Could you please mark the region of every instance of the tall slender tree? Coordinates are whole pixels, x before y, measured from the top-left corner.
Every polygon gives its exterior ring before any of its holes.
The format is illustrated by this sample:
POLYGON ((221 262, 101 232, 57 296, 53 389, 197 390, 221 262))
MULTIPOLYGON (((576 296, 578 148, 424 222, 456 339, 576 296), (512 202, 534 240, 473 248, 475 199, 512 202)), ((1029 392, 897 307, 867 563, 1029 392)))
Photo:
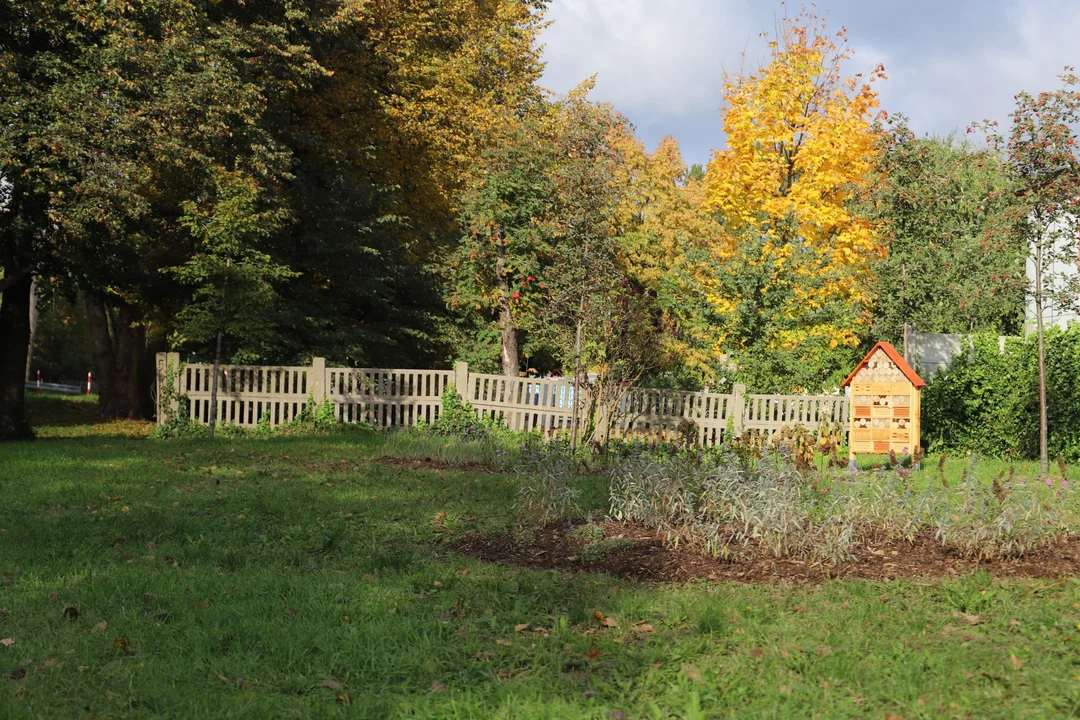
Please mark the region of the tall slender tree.
POLYGON ((1015 184, 1020 202, 1009 208, 1001 219, 1006 227, 1015 230, 1027 247, 1032 278, 1029 288, 1038 344, 1040 466, 1043 473, 1048 471, 1047 375, 1045 345, 1045 312, 1051 305, 1080 310, 1080 298, 1073 292, 1071 281, 1055 269, 1057 265, 1072 266, 1080 257, 1080 213, 1076 210, 1080 196, 1080 161, 1074 129, 1080 121, 1080 79, 1070 66, 1061 74, 1062 87, 1033 95, 1025 91, 1016 95, 1016 105, 1008 132, 1002 132, 996 121, 985 121, 974 126, 986 130, 989 145, 1001 154, 1015 184))

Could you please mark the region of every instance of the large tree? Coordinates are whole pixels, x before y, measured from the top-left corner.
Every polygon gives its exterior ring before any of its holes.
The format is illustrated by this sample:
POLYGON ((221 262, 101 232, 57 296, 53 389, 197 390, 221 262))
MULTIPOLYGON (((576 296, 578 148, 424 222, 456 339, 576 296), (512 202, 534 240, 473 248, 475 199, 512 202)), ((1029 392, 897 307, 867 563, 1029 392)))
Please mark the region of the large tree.
POLYGON ((161 280, 157 254, 181 255, 196 243, 191 218, 214 218, 219 207, 217 181, 224 174, 243 177, 272 195, 289 173, 289 153, 275 140, 267 111, 270 99, 291 94, 324 72, 304 41, 345 8, 333 0, 259 3, 257 8, 236 4, 183 4, 159 0, 124 3, 49 2, 23 0, 5 5, 0 42, 0 67, 5 89, 0 101, 0 172, 11 196, 0 219, 4 289, 5 352, 0 360, 0 432, 19 435, 27 432, 21 401, 21 365, 16 369, 14 356, 25 351, 24 288, 30 275, 47 270, 83 288, 88 295, 105 411, 120 415, 135 415, 134 392, 113 392, 117 375, 139 376, 136 362, 117 353, 142 353, 142 329, 161 280), (108 310, 120 308, 110 323, 108 310))
MULTIPOLYGON (((872 268, 886 249, 874 226, 857 212, 854 201, 864 192, 880 146, 872 122, 878 99, 870 83, 885 76, 880 65, 867 76, 842 77, 842 67, 852 56, 843 31, 829 35, 823 19, 806 12, 783 21, 778 37, 770 42, 770 62, 753 72, 727 75, 724 86, 724 124, 728 148, 715 154, 706 171, 706 203, 720 214, 727 227, 727 239, 715 249, 721 265, 741 274, 718 278, 711 296, 721 322, 720 351, 731 354, 742 367, 766 354, 791 356, 780 365, 815 367, 791 384, 815 384, 831 378, 848 357, 830 357, 834 348, 855 348, 862 340, 870 320, 872 268)), ((755 373, 755 379, 768 378, 768 373, 755 373)))
POLYGON ((881 137, 883 149, 876 168, 874 187, 868 198, 867 214, 879 220, 890 252, 874 266, 874 337, 899 342, 905 338, 905 326, 928 332, 959 333, 990 331, 999 334, 1018 334, 1021 328, 1025 290, 1024 245, 1000 218, 1018 203, 1004 161, 996 153, 957 141, 952 137, 915 137, 903 115, 890 118, 881 137))

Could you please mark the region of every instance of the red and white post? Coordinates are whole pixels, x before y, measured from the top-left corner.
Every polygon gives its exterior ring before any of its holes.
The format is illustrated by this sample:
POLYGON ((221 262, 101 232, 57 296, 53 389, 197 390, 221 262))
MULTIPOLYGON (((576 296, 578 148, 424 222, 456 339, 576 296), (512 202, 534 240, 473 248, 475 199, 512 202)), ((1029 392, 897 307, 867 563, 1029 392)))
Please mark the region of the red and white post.
POLYGON ((36 373, 36 388, 35 390, 38 395, 41 391, 41 372, 39 369, 36 373))
POLYGON ((86 395, 89 396, 91 395, 92 381, 92 373, 88 371, 87 380, 87 384, 86 395))

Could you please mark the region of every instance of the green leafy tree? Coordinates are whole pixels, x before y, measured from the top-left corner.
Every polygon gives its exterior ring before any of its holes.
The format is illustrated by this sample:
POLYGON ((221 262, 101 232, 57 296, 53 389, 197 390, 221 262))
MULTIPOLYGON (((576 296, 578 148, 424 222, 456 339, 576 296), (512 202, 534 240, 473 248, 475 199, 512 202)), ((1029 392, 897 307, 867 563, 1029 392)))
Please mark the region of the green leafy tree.
POLYGON ((1080 121, 1080 80, 1070 67, 1061 76, 1062 88, 1033 95, 1027 92, 1019 92, 1008 133, 1000 131, 996 122, 986 121, 978 126, 986 131, 990 146, 1001 154, 1021 200, 1003 214, 1002 225, 1015 231, 1027 246, 1033 276, 1028 292, 1033 304, 1038 344, 1039 412, 1039 454, 1042 473, 1048 470, 1048 413, 1044 315, 1047 307, 1054 303, 1063 308, 1080 309, 1080 298, 1073 291, 1071 283, 1054 270, 1056 264, 1073 265, 1080 256, 1080 217, 1075 209, 1080 195, 1080 166, 1074 129, 1080 121))
POLYGON ((477 166, 475 181, 464 197, 460 223, 465 231, 447 261, 449 280, 449 304, 458 314, 476 318, 476 325, 490 324, 499 334, 499 356, 502 375, 516 376, 520 370, 522 333, 535 327, 539 306, 547 301, 546 275, 555 261, 557 198, 561 192, 554 171, 557 160, 557 135, 553 120, 558 107, 540 104, 506 130, 477 166))
MULTIPOLYGON (((18 354, 25 355, 27 284, 35 273, 48 273, 86 289, 92 329, 98 329, 94 355, 108 367, 117 355, 141 352, 141 335, 130 333, 155 311, 164 318, 173 314, 159 269, 181 263, 197 242, 186 225, 184 203, 196 203, 205 214, 221 172, 241 174, 271 190, 289 175, 289 154, 273 139, 267 99, 291 95, 323 71, 303 41, 343 8, 333 1, 260 3, 258 10, 241 5, 215 6, 152 0, 121 4, 19 0, 0 9, 0 71, 6 91, 0 96, 0 171, 7 194, 0 217, 0 265, 4 274, 0 329, 6 341, 0 363, 0 435, 27 434, 18 354), (107 306, 119 307, 121 313, 110 321, 107 306)), ((117 414, 133 414, 136 410, 106 403, 117 414)))
POLYGON ((898 343, 904 339, 905 325, 926 332, 959 333, 991 331, 997 334, 1018 334, 1021 328, 1026 281, 1024 267, 1025 247, 1000 219, 1017 202, 1004 161, 993 152, 956 141, 953 137, 916 137, 902 114, 890 118, 881 136, 883 150, 878 158, 873 189, 867 199, 868 214, 880 223, 889 246, 889 255, 875 264, 873 337, 898 343))

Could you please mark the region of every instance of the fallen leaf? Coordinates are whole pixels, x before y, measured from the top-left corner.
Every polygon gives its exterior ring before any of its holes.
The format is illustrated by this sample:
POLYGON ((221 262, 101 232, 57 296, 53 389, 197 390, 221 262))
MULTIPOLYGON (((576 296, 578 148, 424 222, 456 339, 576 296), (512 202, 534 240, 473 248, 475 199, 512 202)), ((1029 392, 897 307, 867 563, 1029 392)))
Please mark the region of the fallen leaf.
POLYGON ((1009 625, 1012 627, 1018 627, 1022 625, 1021 621, 1018 620, 1014 618, 1013 618, 1009 620, 1009 625))
POLYGON ((153 550, 159 548, 158 544, 155 543, 151 541, 147 541, 147 548, 153 550))
POLYGON ((1014 654, 1010 654, 1010 664, 1014 670, 1020 670, 1023 664, 1022 660, 1014 654))
POLYGON ((429 687, 429 692, 436 693, 441 693, 446 691, 447 689, 443 683, 436 681, 429 687))
POLYGON ((66 607, 63 612, 63 615, 72 621, 77 620, 80 614, 79 610, 73 606, 66 607))
POLYGON ((103 621, 96 624, 92 630, 92 634, 101 634, 107 629, 108 623, 103 621))
POLYGON ((606 713, 606 718, 609 720, 625 720, 626 717, 624 713, 618 710, 611 710, 606 713))
POLYGON ((612 617, 608 616, 603 619, 601 624, 607 627, 617 627, 618 625, 617 621, 612 617))
POLYGON ((655 630, 654 627, 650 624, 647 623, 644 623, 631 627, 631 632, 636 633, 652 634, 655 630))
POLYGON ((127 648, 131 646, 131 642, 125 637, 121 636, 114 639, 114 647, 119 648, 127 648))
POLYGON ((686 665, 682 667, 681 672, 693 681, 700 682, 700 674, 698 670, 695 666, 691 665, 686 665))
POLYGON ((327 679, 321 682, 321 686, 325 688, 333 690, 338 690, 343 688, 342 684, 335 680, 331 679, 327 679))
POLYGON ((474 653, 472 657, 478 660, 488 660, 493 657, 493 653, 490 651, 479 651, 481 652, 474 653))
POLYGON ((780 685, 778 688, 778 692, 782 695, 789 696, 792 694, 792 688, 787 685, 780 685))
POLYGON ((12 645, 16 642, 11 637, 0 639, 0 645, 7 647, 12 645))
POLYGON ((529 628, 529 623, 523 623, 521 624, 515 625, 515 632, 523 632, 529 628))
POLYGON ((504 646, 510 646, 512 645, 511 641, 507 638, 501 638, 496 640, 496 644, 504 646))
POLYGON ((210 602, 199 601, 201 602, 196 602, 196 607, 199 609, 206 609, 210 606, 210 602))
POLYGON ((954 617, 958 617, 970 625, 981 625, 983 621, 982 617, 975 615, 970 615, 965 612, 960 612, 954 609, 953 614, 954 617))
POLYGON ((439 581, 437 580, 433 583, 435 588, 442 588, 443 584, 439 581))
POLYGON ((464 569, 457 571, 457 574, 462 577, 464 577, 468 576, 470 571, 467 569, 464 569))
POLYGON ((361 575, 362 579, 363 579, 369 582, 375 582, 377 578, 373 575, 369 573, 364 573, 361 575))
POLYGON ((885 720, 905 720, 905 718, 897 714, 886 711, 885 714, 885 720))
POLYGON ((590 648, 587 652, 587 657, 591 659, 598 659, 602 657, 603 653, 595 648, 590 648))
POLYGON ((755 658, 761 658, 764 652, 759 648, 755 648, 750 651, 751 656, 755 658))
POLYGON ((351 705, 353 702, 353 696, 350 694, 345 694, 343 695, 338 695, 336 698, 336 702, 340 705, 351 705))

